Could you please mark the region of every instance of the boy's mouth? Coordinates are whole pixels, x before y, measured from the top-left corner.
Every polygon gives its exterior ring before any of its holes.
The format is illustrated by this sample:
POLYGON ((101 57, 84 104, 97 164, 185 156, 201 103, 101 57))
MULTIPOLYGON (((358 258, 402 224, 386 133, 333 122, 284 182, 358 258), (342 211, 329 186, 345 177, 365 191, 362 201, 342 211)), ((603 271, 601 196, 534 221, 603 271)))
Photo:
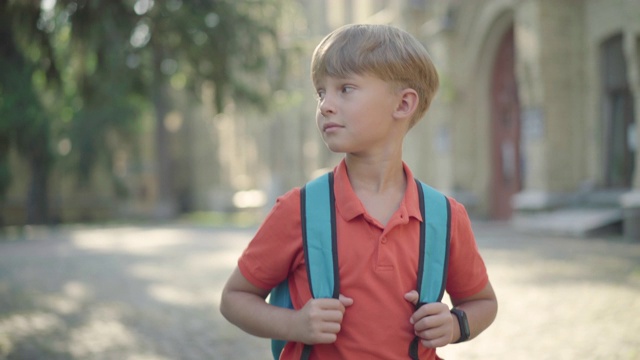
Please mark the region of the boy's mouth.
POLYGON ((328 122, 324 124, 323 123, 322 130, 324 131, 328 131, 332 129, 339 128, 343 127, 342 126, 336 123, 332 122, 328 122))

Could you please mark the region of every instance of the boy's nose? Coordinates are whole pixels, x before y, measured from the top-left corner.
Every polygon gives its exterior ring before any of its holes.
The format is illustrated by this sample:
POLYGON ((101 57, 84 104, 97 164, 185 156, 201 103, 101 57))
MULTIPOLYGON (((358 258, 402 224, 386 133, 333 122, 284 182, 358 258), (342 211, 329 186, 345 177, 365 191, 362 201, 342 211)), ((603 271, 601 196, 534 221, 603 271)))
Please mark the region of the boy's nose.
POLYGON ((329 115, 335 114, 335 108, 332 102, 325 95, 325 98, 320 102, 319 107, 320 113, 325 117, 329 115))

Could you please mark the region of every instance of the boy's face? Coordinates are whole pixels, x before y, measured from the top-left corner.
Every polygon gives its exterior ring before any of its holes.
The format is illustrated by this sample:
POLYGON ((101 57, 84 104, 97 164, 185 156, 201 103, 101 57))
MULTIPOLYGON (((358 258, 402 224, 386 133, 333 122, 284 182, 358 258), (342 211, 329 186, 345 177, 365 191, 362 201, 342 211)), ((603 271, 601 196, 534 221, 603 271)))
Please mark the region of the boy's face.
POLYGON ((324 77, 318 80, 315 85, 318 96, 318 103, 316 113, 316 121, 324 141, 330 150, 334 152, 357 154, 365 154, 390 148, 390 136, 394 123, 393 114, 400 100, 400 96, 392 88, 390 84, 374 76, 366 75, 351 75, 345 78, 324 77))

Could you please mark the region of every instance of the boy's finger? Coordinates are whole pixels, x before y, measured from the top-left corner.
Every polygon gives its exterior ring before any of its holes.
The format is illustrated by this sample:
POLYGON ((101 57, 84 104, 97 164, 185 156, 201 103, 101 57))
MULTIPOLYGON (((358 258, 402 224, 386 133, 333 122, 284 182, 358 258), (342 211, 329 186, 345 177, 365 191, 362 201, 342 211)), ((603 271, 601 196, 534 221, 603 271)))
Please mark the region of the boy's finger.
POLYGON ((343 308, 344 306, 338 299, 330 298, 321 298, 317 299, 313 299, 309 301, 314 301, 317 307, 328 310, 335 309, 343 308))
POLYGON ((411 290, 411 291, 405 294, 404 296, 405 300, 406 300, 414 304, 415 305, 417 304, 419 299, 419 295, 417 291, 415 290, 411 290))
POLYGON ((415 311, 410 319, 411 324, 415 324, 421 319, 430 316, 438 314, 442 312, 444 304, 440 303, 429 303, 423 305, 415 311))
POLYGON ((341 294, 339 296, 339 300, 342 304, 343 306, 347 307, 352 305, 354 301, 352 300, 354 299, 345 296, 341 294))

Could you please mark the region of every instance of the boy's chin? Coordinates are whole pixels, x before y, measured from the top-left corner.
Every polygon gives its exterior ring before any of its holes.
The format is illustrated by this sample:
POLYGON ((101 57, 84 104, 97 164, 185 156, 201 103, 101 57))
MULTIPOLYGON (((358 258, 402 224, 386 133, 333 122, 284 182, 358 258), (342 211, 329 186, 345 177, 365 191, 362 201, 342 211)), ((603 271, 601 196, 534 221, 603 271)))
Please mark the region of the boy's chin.
POLYGON ((335 153, 347 153, 350 151, 345 147, 334 144, 332 144, 325 142, 326 147, 332 152, 335 153))

